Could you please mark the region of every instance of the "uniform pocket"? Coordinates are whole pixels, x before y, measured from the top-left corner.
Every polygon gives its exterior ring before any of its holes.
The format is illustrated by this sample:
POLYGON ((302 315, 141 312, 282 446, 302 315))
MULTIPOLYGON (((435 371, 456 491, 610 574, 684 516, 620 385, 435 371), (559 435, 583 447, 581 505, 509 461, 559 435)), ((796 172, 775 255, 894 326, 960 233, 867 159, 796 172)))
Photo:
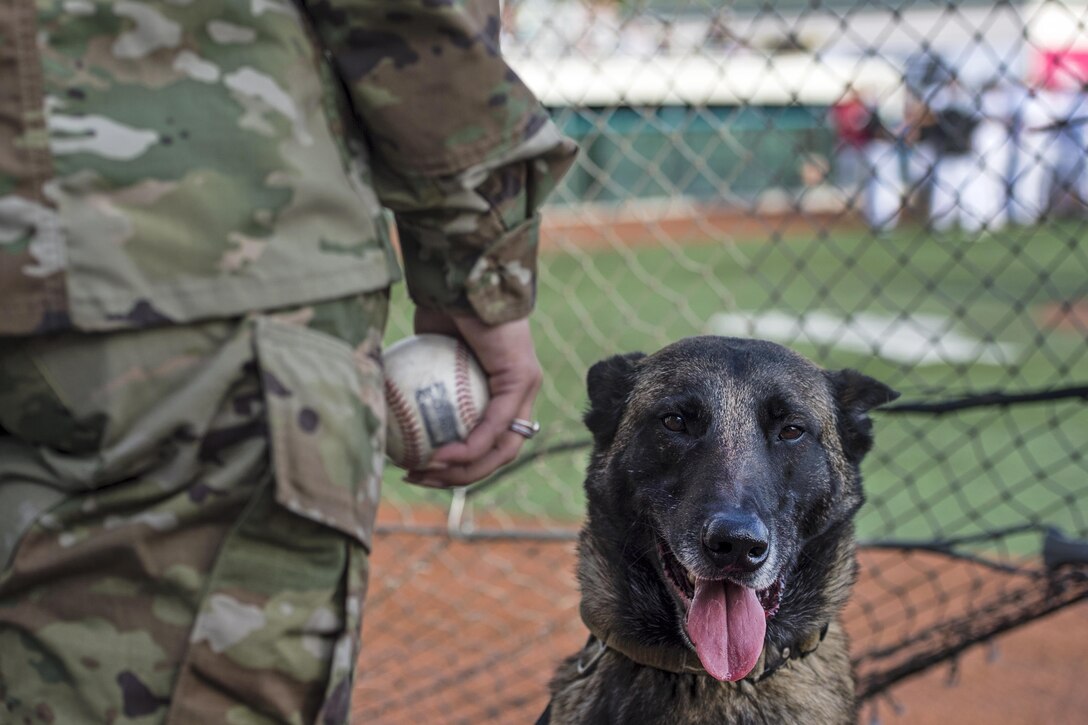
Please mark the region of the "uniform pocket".
POLYGON ((375 359, 326 334, 265 317, 256 320, 256 344, 261 381, 265 399, 275 481, 275 501, 293 513, 345 533, 369 549, 379 496, 384 450, 385 421, 381 367, 375 359))

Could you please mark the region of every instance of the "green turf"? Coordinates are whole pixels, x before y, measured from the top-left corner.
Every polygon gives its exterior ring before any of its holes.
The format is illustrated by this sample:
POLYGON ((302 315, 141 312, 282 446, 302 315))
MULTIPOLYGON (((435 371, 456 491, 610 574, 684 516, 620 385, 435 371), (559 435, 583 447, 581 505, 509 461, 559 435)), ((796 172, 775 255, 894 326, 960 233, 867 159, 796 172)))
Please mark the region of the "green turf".
MULTIPOLYGON (((862 231, 811 232, 779 236, 770 229, 764 238, 715 240, 543 255, 535 328, 539 354, 548 379, 535 411, 547 429, 538 446, 585 438, 579 419, 585 400, 583 378, 590 364, 607 355, 634 350, 651 351, 679 337, 703 333, 708 319, 720 311, 779 311, 792 315, 824 310, 841 316, 866 312, 926 314, 950 318, 950 329, 977 339, 1019 345, 1019 352, 1004 366, 978 364, 910 366, 801 341, 790 345, 829 367, 856 367, 897 387, 905 400, 952 397, 995 388, 1015 392, 1084 382, 1088 377, 1084 334, 1040 330, 1033 316, 1044 303, 1088 297, 1088 262, 1078 225, 1014 230, 980 241, 908 228, 877 239, 862 231)), ((983 410, 949 417, 879 416, 877 448, 865 466, 870 500, 861 517, 862 536, 928 538, 959 535, 1031 521, 1049 522, 1086 536, 1085 465, 1079 452, 1088 438, 1088 411, 1082 403, 983 410)), ((500 511, 514 522, 542 518, 576 521, 580 516, 584 452, 542 458, 472 498, 476 509, 500 511)), ((412 491, 389 473, 385 495, 392 506, 445 495, 412 491)), ((406 333, 403 316, 394 319, 390 340, 406 333)))

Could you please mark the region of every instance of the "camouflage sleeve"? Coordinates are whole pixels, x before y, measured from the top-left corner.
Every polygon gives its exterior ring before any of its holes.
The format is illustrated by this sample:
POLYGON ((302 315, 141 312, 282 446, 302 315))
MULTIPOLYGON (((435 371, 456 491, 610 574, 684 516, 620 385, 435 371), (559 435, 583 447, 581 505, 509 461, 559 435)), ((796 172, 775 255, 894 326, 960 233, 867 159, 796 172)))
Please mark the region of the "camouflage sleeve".
POLYGON ((536 211, 571 162, 575 148, 549 121, 538 133, 506 156, 501 156, 448 178, 426 179, 374 174, 382 201, 395 211, 408 291, 417 305, 457 313, 474 314, 490 325, 523 317, 531 312, 535 298, 536 264, 540 218, 536 211))
POLYGON ((347 91, 349 101, 369 140, 375 185, 382 202, 395 212, 409 291, 417 305, 476 316, 491 325, 528 315, 534 305, 539 218, 536 211, 573 161, 576 146, 560 134, 543 108, 498 54, 499 9, 497 0, 318 0, 307 4, 312 23, 347 91))

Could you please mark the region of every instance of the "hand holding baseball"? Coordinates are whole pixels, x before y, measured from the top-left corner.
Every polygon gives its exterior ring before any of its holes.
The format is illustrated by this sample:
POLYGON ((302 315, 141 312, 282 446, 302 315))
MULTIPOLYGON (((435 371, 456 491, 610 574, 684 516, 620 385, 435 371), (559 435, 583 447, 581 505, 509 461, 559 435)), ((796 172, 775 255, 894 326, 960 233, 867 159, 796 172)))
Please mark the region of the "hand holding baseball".
POLYGON ((481 480, 515 458, 526 438, 509 429, 515 418, 531 419, 533 403, 542 383, 543 375, 535 351, 528 320, 524 319, 489 327, 473 317, 446 315, 436 311, 416 309, 415 330, 417 334, 433 333, 460 336, 473 351, 488 378, 490 400, 479 422, 465 441, 447 444, 435 452, 426 469, 408 472, 405 481, 438 488, 466 485, 481 480))

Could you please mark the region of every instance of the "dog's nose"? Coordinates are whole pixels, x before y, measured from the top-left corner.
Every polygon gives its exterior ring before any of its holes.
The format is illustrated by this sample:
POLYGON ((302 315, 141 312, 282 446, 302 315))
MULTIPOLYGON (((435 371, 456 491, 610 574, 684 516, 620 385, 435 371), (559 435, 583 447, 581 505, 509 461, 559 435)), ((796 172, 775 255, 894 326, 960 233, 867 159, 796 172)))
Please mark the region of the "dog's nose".
POLYGON ((769 534, 766 526, 758 516, 740 512, 716 513, 706 521, 703 531, 702 542, 707 554, 719 567, 746 572, 755 572, 767 559, 770 551, 769 534))

